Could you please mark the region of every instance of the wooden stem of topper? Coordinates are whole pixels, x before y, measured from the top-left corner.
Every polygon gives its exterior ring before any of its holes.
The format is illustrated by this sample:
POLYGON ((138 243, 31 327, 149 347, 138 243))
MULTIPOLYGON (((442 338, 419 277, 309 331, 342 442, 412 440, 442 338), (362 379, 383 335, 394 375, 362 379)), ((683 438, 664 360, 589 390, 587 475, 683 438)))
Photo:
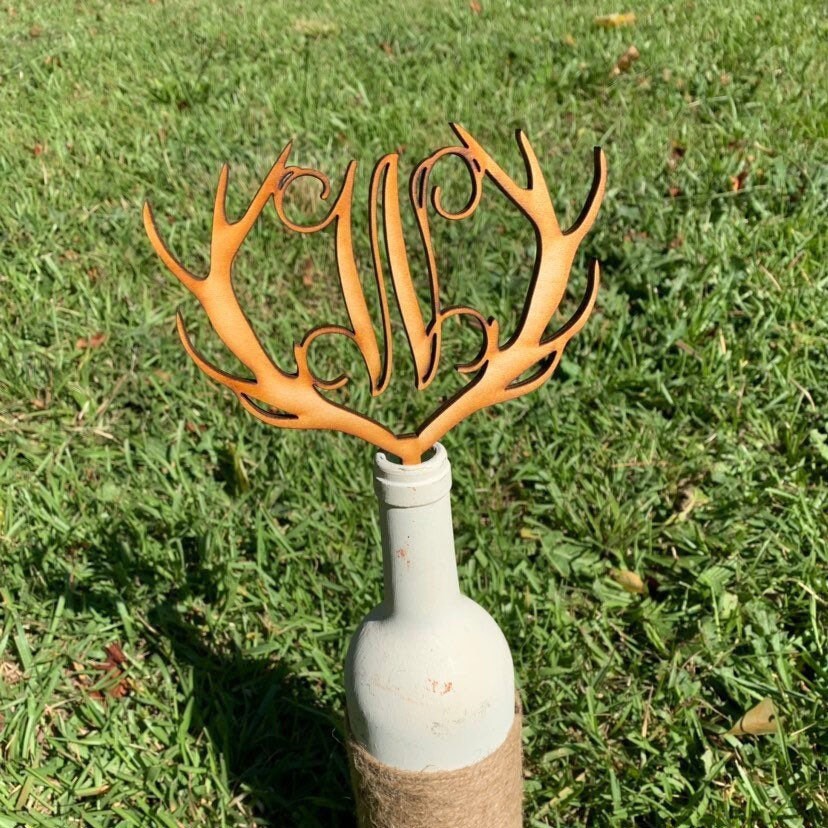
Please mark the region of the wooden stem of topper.
POLYGON ((548 336, 545 331, 563 299, 577 248, 595 221, 605 190, 606 164, 602 150, 595 148, 593 185, 578 220, 567 230, 561 231, 536 154, 521 130, 516 135, 526 168, 527 186, 519 186, 463 127, 451 124, 462 145, 441 148, 419 164, 410 179, 410 196, 426 256, 430 296, 429 319, 425 322, 411 273, 402 227, 398 186, 399 155, 387 154, 375 165, 370 184, 370 235, 374 275, 379 299, 383 337, 381 350, 373 327, 354 254, 351 219, 356 162, 349 163, 340 189, 327 216, 315 225, 297 225, 284 214, 284 198, 290 184, 305 175, 319 180, 323 201, 332 193, 328 178, 317 170, 287 165, 291 147, 288 143, 240 220, 230 222, 226 213, 228 166, 221 170, 214 207, 209 274, 201 279, 186 269, 162 242, 149 205, 144 207, 144 223, 151 243, 166 266, 200 302, 220 339, 252 373, 253 380, 228 374, 204 358, 193 344, 179 311, 176 325, 185 350, 206 375, 229 388, 252 415, 273 426, 296 429, 330 429, 357 436, 413 465, 453 427, 479 409, 527 394, 542 385, 556 369, 568 341, 581 330, 593 308, 599 283, 598 262, 591 263, 586 292, 579 307, 564 326, 548 336), (291 231, 314 234, 334 224, 336 256, 341 287, 351 327, 325 325, 313 328, 294 349, 296 372, 284 372, 266 352, 239 303, 232 281, 233 262, 248 234, 271 199, 280 221, 291 231), (469 218, 480 203, 484 176, 490 179, 532 224, 537 239, 534 269, 518 327, 502 346, 498 322, 467 306, 442 307, 428 215, 429 194, 433 211, 446 220, 469 218), (369 417, 330 400, 322 392, 340 388, 350 379, 344 375, 328 380, 315 375, 307 362, 310 345, 320 336, 335 333, 353 341, 363 357, 374 397, 386 390, 392 374, 391 320, 380 247, 380 200, 384 243, 392 285, 413 359, 418 391, 432 383, 439 366, 444 322, 453 317, 471 317, 483 334, 482 348, 474 361, 455 367, 476 376, 438 408, 413 434, 396 434, 369 417), (470 173, 473 190, 465 207, 454 214, 443 207, 440 187, 429 188, 430 171, 443 156, 460 157, 470 173))

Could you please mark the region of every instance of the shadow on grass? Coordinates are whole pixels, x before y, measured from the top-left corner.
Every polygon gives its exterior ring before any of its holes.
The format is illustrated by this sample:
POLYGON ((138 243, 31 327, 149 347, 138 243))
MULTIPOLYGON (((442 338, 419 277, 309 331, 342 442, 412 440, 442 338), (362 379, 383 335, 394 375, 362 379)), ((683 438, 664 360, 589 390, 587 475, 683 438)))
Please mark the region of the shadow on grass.
POLYGON ((67 609, 118 619, 118 599, 137 606, 151 604, 146 617, 157 634, 148 641, 148 648, 156 650, 165 661, 192 668, 192 704, 185 708, 190 733, 206 732, 226 770, 231 793, 239 800, 238 813, 246 815, 244 825, 265 828, 352 828, 356 825, 345 750, 343 725, 336 714, 322 707, 312 686, 271 659, 253 656, 226 639, 219 641, 211 639, 197 614, 182 610, 193 596, 208 597, 217 592, 213 574, 202 567, 197 555, 190 556, 184 577, 174 588, 134 552, 140 542, 125 525, 115 526, 82 551, 89 565, 84 579, 66 578, 65 569, 55 567, 53 550, 61 548, 59 542, 31 550, 27 561, 38 593, 64 597, 67 609), (153 607, 150 596, 164 599, 153 607))
POLYGON ((150 613, 150 623, 168 640, 178 662, 192 666, 194 687, 190 729, 207 731, 227 766, 229 778, 243 798, 244 810, 255 817, 254 824, 275 828, 329 826, 355 826, 342 729, 334 715, 321 708, 311 687, 271 661, 250 657, 235 647, 212 647, 195 623, 182 618, 172 603, 163 603, 150 613))

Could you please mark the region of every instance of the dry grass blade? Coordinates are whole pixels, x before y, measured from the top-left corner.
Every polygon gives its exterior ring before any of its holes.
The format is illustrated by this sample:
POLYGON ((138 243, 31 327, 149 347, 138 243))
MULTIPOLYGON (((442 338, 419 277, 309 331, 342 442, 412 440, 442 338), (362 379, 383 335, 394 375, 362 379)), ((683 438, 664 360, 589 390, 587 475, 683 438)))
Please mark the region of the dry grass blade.
POLYGON ((769 698, 764 698, 759 703, 749 710, 727 731, 727 735, 761 735, 775 733, 779 731, 779 719, 773 701, 769 698))

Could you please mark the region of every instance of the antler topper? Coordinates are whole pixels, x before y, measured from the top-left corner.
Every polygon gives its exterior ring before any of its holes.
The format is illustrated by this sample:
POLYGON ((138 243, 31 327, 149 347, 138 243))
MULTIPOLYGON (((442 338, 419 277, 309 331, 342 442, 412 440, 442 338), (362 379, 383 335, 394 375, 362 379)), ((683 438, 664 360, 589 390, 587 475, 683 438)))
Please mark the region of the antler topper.
POLYGON ((297 225, 284 214, 284 197, 290 184, 305 175, 317 179, 322 185, 321 199, 328 200, 331 190, 327 177, 317 170, 288 165, 291 144, 286 146, 242 217, 234 222, 226 218, 227 164, 221 170, 214 207, 209 274, 201 279, 186 269, 161 241, 149 204, 144 206, 144 223, 150 242, 166 266, 200 302, 220 339, 252 373, 253 380, 228 374, 205 359, 195 348, 179 311, 176 325, 185 350, 205 374, 232 390, 246 409, 263 422, 282 428, 336 430, 359 437, 411 464, 419 462, 423 454, 459 422, 481 408, 518 397, 540 387, 556 369, 568 341, 581 330, 593 308, 599 283, 599 263, 591 262, 585 295, 572 317, 555 333, 545 336, 547 327, 563 298, 577 248, 595 221, 605 190, 606 162, 600 147, 594 150, 594 176, 591 190, 579 218, 569 230, 561 231, 536 155, 521 130, 516 134, 527 172, 527 187, 518 186, 462 126, 451 124, 462 145, 441 148, 419 164, 410 179, 410 196, 426 256, 430 295, 429 322, 425 322, 412 278, 402 229, 398 185, 399 155, 383 155, 374 169, 370 182, 369 227, 374 276, 379 299, 383 338, 382 351, 373 327, 353 250, 351 214, 356 162, 349 163, 339 192, 327 216, 315 225, 297 225), (444 219, 461 220, 471 216, 481 201, 483 177, 488 177, 533 225, 536 239, 534 270, 517 329, 502 346, 498 322, 467 306, 442 307, 428 215, 429 177, 434 164, 445 156, 458 156, 471 175, 472 191, 466 206, 454 214, 443 207, 439 186, 430 191, 432 207, 444 219), (336 256, 341 287, 351 327, 324 325, 311 329, 294 349, 296 372, 284 372, 267 354, 240 305, 232 283, 232 267, 242 243, 271 199, 279 219, 289 230, 310 234, 334 225, 336 256), (387 388, 392 372, 391 322, 379 240, 380 197, 384 243, 392 285, 413 359, 416 389, 425 389, 435 377, 439 365, 444 321, 456 316, 469 316, 484 334, 481 351, 473 361, 456 367, 459 372, 477 374, 410 434, 396 434, 376 421, 329 399, 320 392, 340 388, 349 380, 345 374, 329 381, 314 375, 307 361, 311 343, 323 334, 340 334, 355 343, 364 361, 375 397, 387 388))

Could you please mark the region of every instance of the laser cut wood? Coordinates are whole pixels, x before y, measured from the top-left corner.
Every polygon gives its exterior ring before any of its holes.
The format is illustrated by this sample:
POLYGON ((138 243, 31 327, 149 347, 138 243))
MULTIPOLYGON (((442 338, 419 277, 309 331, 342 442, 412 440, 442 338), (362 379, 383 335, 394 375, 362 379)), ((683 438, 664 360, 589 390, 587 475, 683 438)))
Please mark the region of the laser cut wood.
POLYGON ((229 172, 226 164, 221 171, 214 205, 209 274, 201 279, 186 269, 162 242, 149 203, 144 206, 144 223, 149 239, 164 264, 200 302, 220 339, 252 373, 254 380, 226 373, 199 354, 178 312, 177 329, 185 350, 206 375, 230 389, 248 411, 263 422, 283 428, 336 430, 359 437, 413 465, 455 425, 481 408, 514 399, 539 387, 553 374, 570 339, 582 329, 594 306, 599 283, 599 266, 592 261, 585 295, 572 317, 554 333, 545 337, 546 328, 562 301, 577 248, 595 221, 606 187, 606 159, 600 148, 595 148, 593 185, 578 219, 568 230, 561 231, 537 157, 525 135, 519 130, 516 139, 526 167, 527 186, 519 186, 464 128, 451 124, 461 144, 441 148, 420 163, 410 178, 409 195, 425 252, 430 297, 427 321, 418 299, 403 235, 399 191, 399 155, 385 154, 374 167, 369 190, 369 228, 374 276, 381 316, 382 346, 372 324, 353 249, 352 207, 356 162, 349 163, 340 189, 326 217, 314 225, 296 225, 284 213, 284 197, 290 184, 307 175, 321 182, 323 201, 332 193, 329 179, 319 171, 287 164, 292 144, 285 147, 240 220, 229 221, 225 208, 229 172), (232 267, 242 243, 270 201, 284 227, 299 233, 317 233, 333 225, 340 286, 351 327, 325 324, 314 328, 293 348, 297 369, 291 374, 279 368, 264 350, 233 289, 232 267), (497 320, 467 306, 441 306, 439 280, 429 224, 429 200, 438 217, 459 221, 472 215, 480 204, 484 179, 489 179, 531 221, 537 241, 533 273, 518 325, 504 346, 499 345, 500 329, 497 320), (345 375, 330 379, 315 376, 308 363, 308 349, 320 335, 341 335, 355 343, 365 364, 373 396, 383 393, 391 379, 393 354, 388 294, 380 245, 380 220, 390 279, 412 356, 415 388, 425 389, 439 370, 443 324, 453 317, 468 317, 480 327, 483 342, 478 357, 456 370, 475 376, 410 433, 396 434, 373 419, 328 399, 322 392, 340 388, 351 379, 345 375), (470 173, 472 188, 468 203, 457 213, 444 209, 440 187, 428 188, 433 165, 446 156, 460 157, 470 173))

